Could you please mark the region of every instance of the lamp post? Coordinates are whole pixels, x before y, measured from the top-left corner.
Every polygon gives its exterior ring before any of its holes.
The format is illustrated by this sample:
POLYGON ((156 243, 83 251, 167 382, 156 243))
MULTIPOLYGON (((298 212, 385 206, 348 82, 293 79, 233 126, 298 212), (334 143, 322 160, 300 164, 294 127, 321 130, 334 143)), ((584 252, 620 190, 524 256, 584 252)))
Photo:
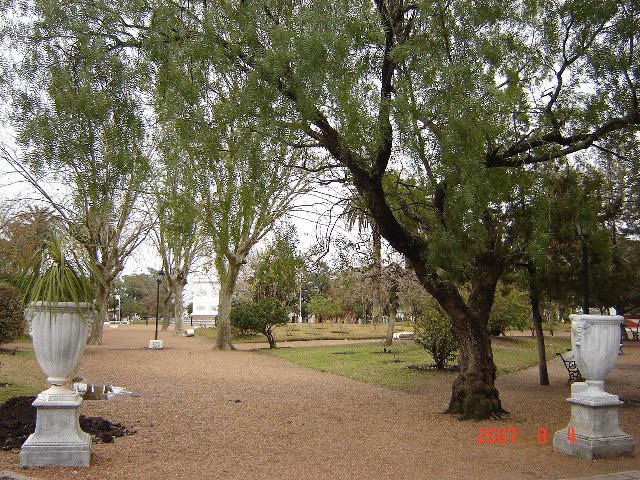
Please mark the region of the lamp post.
POLYGON ((157 296, 156 315, 155 336, 155 340, 158 340, 158 332, 159 312, 160 289, 160 286, 163 280, 165 272, 161 268, 157 273, 157 296))
POLYGON ((582 305, 583 314, 588 315, 589 313, 589 288, 588 265, 587 244, 586 240, 588 236, 588 230, 586 224, 579 220, 576 223, 576 232, 582 243, 582 267, 583 279, 582 277, 583 285, 583 307, 582 305))

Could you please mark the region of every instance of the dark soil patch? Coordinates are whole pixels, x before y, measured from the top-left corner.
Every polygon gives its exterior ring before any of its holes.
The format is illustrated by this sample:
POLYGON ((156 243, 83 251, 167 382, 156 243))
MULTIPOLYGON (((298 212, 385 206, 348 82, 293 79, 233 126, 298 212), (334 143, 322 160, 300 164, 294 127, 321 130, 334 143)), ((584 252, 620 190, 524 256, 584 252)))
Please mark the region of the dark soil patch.
MULTIPOLYGON (((7 450, 20 448, 30 434, 35 431, 36 409, 31 405, 36 397, 23 397, 12 398, 0 406, 0 448, 7 450)), ((92 436, 95 441, 106 443, 113 442, 114 438, 135 433, 135 431, 120 424, 113 423, 101 417, 88 417, 80 415, 79 420, 81 428, 92 436)))
POLYGON ((640 408, 640 399, 627 397, 620 397, 620 400, 623 401, 623 406, 622 404, 621 408, 640 408))

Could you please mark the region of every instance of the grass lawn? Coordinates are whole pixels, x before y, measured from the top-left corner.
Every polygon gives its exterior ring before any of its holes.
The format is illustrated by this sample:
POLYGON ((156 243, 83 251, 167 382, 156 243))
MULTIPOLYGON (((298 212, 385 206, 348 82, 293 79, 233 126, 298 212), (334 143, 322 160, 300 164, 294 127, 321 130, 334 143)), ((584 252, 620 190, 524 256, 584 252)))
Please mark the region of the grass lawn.
MULTIPOLYGON (((338 324, 330 323, 308 324, 290 323, 284 326, 280 326, 275 329, 275 334, 276 342, 293 341, 318 340, 336 340, 347 339, 351 340, 364 339, 381 339, 386 338, 387 324, 379 324, 375 325, 367 324, 363 325, 353 324, 338 324)), ((267 338, 263 335, 254 335, 256 336, 236 337, 232 338, 234 343, 265 343, 267 338)), ((195 333, 210 339, 215 339, 217 334, 217 328, 198 328, 195 333)), ((395 325, 394 331, 413 331, 413 327, 403 323, 399 323, 395 325)))
MULTIPOLYGON (((38 365, 32 350, 21 349, 18 343, 18 348, 14 350, 13 346, 6 346, 0 347, 0 404, 11 398, 18 396, 26 396, 35 395, 47 388, 45 377, 38 365)), ((24 343, 28 343, 27 339, 24 343)))
MULTIPOLYGON (((423 348, 411 341, 402 341, 393 346, 396 354, 384 353, 378 342, 373 343, 320 347, 281 348, 261 351, 306 367, 347 377, 361 381, 410 392, 422 389, 436 375, 455 375, 455 373, 422 371, 406 368, 410 365, 421 365, 433 363, 432 359, 423 348)), ((529 337, 502 337, 492 339, 494 360, 498 368, 498 375, 511 373, 537 365, 537 354, 535 338, 529 337)), ((570 337, 546 337, 545 341, 548 360, 554 358, 556 352, 564 352, 570 345, 570 337)))

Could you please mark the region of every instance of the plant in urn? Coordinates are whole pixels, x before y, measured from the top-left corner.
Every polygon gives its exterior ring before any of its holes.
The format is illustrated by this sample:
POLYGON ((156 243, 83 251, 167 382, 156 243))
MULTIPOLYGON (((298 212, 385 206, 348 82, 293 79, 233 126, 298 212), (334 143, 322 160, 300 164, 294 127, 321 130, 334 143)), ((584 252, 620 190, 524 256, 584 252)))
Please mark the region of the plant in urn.
MULTIPOLYGON (((37 409, 36 430, 23 445, 20 452, 21 467, 44 466, 89 466, 91 450, 91 437, 79 428, 78 409, 83 400, 80 394, 69 388, 70 378, 77 368, 85 348, 93 312, 92 295, 87 273, 88 269, 77 252, 82 250, 72 248, 72 242, 68 235, 54 231, 42 246, 25 275, 23 285, 25 296, 30 302, 25 315, 30 323, 30 332, 36 357, 40 367, 47 377, 50 388, 39 394, 33 405, 37 409)), ((92 272, 94 278, 100 278, 92 272)))

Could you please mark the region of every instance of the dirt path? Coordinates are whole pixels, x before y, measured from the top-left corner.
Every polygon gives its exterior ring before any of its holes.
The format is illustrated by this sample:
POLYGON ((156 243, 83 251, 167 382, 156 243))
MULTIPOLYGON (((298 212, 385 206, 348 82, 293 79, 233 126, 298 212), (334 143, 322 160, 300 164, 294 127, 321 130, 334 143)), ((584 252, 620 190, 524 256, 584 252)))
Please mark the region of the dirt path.
MULTIPOLYGON (((566 426, 569 418, 569 405, 564 401, 569 393, 566 371, 558 360, 550 362, 551 387, 538 387, 536 368, 502 378, 497 381, 505 407, 512 413, 505 420, 479 423, 461 422, 440 413, 448 400, 451 377, 434 376, 420 394, 406 394, 299 367, 261 353, 243 351, 221 352, 212 350, 212 344, 202 339, 177 336, 170 332, 160 334, 166 348, 158 352, 144 349, 153 334, 152 327, 124 325, 116 329, 105 328, 105 345, 88 347, 79 372, 87 381, 126 387, 134 393, 103 401, 84 401, 81 414, 104 417, 136 429, 137 434, 118 439, 112 444, 94 444, 91 465, 88 469, 60 468, 29 469, 25 474, 43 479, 164 479, 168 478, 237 479, 367 479, 473 479, 477 478, 508 479, 566 478, 640 469, 640 457, 589 462, 553 453, 551 443, 553 432, 566 426), (515 444, 477 445, 479 427, 517 428, 515 444), (539 428, 547 428, 547 443, 538 443, 539 428)), ((619 412, 623 429, 640 441, 640 341, 627 346, 606 386, 628 402, 619 412)), ((18 470, 18 451, 0 452, 0 470, 18 470)))

